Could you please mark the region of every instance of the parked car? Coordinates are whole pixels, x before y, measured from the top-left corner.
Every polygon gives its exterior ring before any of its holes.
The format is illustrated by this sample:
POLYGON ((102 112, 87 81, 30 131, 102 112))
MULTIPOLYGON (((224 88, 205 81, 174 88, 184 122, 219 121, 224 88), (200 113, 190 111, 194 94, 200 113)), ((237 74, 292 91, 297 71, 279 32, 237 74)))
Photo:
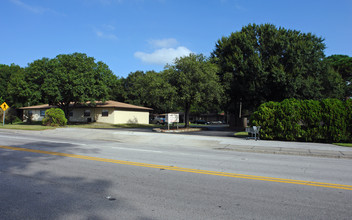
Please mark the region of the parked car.
POLYGON ((154 118, 151 122, 151 124, 165 124, 165 117, 162 117, 158 116, 154 118))
POLYGON ((194 124, 207 124, 209 123, 204 120, 196 120, 195 119, 194 124))
POLYGON ((209 124, 223 124, 223 122, 221 121, 213 121, 209 122, 209 124))

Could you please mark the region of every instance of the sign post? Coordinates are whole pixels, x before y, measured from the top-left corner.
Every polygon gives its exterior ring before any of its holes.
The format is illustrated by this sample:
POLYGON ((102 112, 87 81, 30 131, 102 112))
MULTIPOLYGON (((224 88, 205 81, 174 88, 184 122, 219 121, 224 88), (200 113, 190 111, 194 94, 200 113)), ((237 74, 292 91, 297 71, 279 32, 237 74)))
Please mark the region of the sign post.
POLYGON ((168 125, 168 131, 169 129, 169 124, 177 122, 178 124, 179 120, 179 114, 169 114, 171 113, 167 114, 165 119, 168 125))
POLYGON ((6 111, 9 107, 5 101, 4 103, 2 103, 0 107, 1 107, 4 112, 3 115, 3 127, 5 123, 5 115, 6 111))

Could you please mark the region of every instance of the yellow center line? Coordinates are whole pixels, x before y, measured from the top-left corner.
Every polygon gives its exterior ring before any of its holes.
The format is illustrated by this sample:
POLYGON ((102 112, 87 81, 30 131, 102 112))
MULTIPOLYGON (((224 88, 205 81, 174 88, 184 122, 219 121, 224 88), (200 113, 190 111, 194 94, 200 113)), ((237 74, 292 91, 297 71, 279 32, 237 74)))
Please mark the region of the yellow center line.
POLYGON ((256 180, 273 182, 284 183, 322 187, 339 189, 352 190, 352 185, 347 185, 328 183, 309 181, 279 178, 260 176, 242 174, 232 173, 213 171, 194 169, 171 166, 152 164, 136 162, 127 161, 111 159, 95 157, 64 153, 32 149, 15 147, 7 146, 0 146, 0 148, 5 149, 35 153, 51 155, 67 157, 96 161, 134 166, 153 168, 183 172, 192 173, 211 175, 218 176, 237 178, 256 180))

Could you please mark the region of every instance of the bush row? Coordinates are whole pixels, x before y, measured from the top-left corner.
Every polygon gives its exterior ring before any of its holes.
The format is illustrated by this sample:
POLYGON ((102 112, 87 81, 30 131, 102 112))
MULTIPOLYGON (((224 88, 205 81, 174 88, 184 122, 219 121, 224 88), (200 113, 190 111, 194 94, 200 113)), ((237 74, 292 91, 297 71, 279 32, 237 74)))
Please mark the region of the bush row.
POLYGON ((312 100, 305 100, 287 99, 281 102, 269 102, 262 104, 252 116, 250 121, 252 125, 261 126, 260 136, 262 139, 277 140, 300 141, 327 142, 352 142, 352 100, 343 101, 336 99, 312 100))

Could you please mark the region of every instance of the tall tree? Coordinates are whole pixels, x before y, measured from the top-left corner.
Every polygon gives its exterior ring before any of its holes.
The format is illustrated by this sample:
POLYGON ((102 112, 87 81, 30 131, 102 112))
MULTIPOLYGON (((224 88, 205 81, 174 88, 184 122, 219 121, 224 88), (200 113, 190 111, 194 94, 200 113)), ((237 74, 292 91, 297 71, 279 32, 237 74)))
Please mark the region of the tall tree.
POLYGON ((212 63, 202 55, 189 54, 191 55, 184 57, 175 59, 174 65, 168 66, 167 67, 168 78, 171 85, 175 88, 177 96, 177 100, 180 106, 183 106, 185 114, 185 126, 189 128, 189 115, 192 105, 199 104, 206 105, 213 102, 220 102, 222 95, 222 87, 219 81, 219 78, 217 74, 218 70, 217 66, 212 63))
POLYGON ((124 85, 125 79, 123 78, 116 77, 112 77, 111 81, 110 82, 110 92, 109 99, 121 102, 125 102, 126 94, 126 90, 125 92, 124 85))
POLYGON ((45 81, 49 76, 49 73, 52 72, 52 68, 50 65, 50 59, 48 58, 41 58, 43 59, 36 60, 31 63, 29 63, 27 67, 25 69, 25 75, 26 81, 28 85, 28 89, 30 90, 30 96, 28 96, 28 104, 31 105, 42 104, 47 103, 49 102, 48 98, 45 94, 44 88, 43 85, 45 81))
POLYGON ((137 71, 135 72, 131 72, 123 82, 124 90, 126 91, 125 96, 125 101, 128 103, 136 105, 143 105, 142 102, 143 104, 142 94, 144 89, 143 80, 145 73, 142 71, 137 71))
POLYGON ((13 84, 15 82, 10 80, 14 78, 24 77, 24 69, 17 65, 13 64, 12 63, 9 67, 8 65, 0 64, 0 97, 2 97, 10 106, 14 106, 21 105, 23 99, 19 98, 21 91, 18 91, 13 89, 13 84), (19 100, 21 100, 20 102, 19 104, 19 100))
POLYGON ((341 75, 346 84, 345 92, 345 96, 348 97, 352 97, 352 57, 346 56, 348 55, 332 55, 328 57, 325 60, 331 67, 341 75))
POLYGON ((7 97, 2 97, 7 100, 6 101, 10 102, 8 104, 12 107, 18 108, 17 107, 27 106, 29 101, 29 97, 31 97, 32 93, 29 87, 25 73, 25 69, 14 65, 11 71, 11 76, 5 81, 8 81, 7 90, 7 97))
POLYGON ((262 103, 268 101, 280 101, 286 98, 311 99, 318 99, 326 96, 341 97, 341 77, 331 72, 323 62, 325 45, 322 38, 316 36, 310 33, 304 33, 294 30, 288 30, 284 28, 277 28, 273 25, 269 24, 261 25, 252 24, 243 27, 241 31, 233 33, 228 37, 223 37, 217 42, 216 47, 212 54, 213 61, 219 65, 220 69, 220 76, 228 95, 226 108, 237 115, 241 103, 245 109, 252 111, 262 103), (328 77, 333 80, 330 81, 324 80, 328 77), (332 87, 334 91, 329 91, 332 87))
POLYGON ((161 113, 170 112, 176 110, 176 105, 175 98, 176 94, 174 89, 169 83, 166 77, 165 71, 158 73, 154 71, 148 71, 144 73, 143 71, 135 71, 137 72, 130 73, 128 77, 126 78, 124 83, 125 87, 126 95, 126 102, 137 105, 141 105, 146 106, 153 108, 155 113, 161 113))
POLYGON ((35 73, 45 72, 46 76, 41 87, 41 89, 46 100, 49 100, 50 104, 55 104, 65 111, 66 118, 68 115, 70 103, 84 103, 89 101, 94 102, 98 100, 104 101, 108 99, 111 92, 111 84, 116 77, 104 62, 95 62, 94 58, 81 53, 74 53, 72 54, 67 54, 59 55, 53 59, 49 60, 46 66, 32 71, 35 73))
MULTIPOLYGON (((8 85, 8 82, 11 75, 12 74, 11 67, 7 65, 1 64, 0 65, 0 97, 2 97, 6 98, 8 95, 7 89, 8 85)), ((2 105, 2 102, 1 103, 2 105)))

